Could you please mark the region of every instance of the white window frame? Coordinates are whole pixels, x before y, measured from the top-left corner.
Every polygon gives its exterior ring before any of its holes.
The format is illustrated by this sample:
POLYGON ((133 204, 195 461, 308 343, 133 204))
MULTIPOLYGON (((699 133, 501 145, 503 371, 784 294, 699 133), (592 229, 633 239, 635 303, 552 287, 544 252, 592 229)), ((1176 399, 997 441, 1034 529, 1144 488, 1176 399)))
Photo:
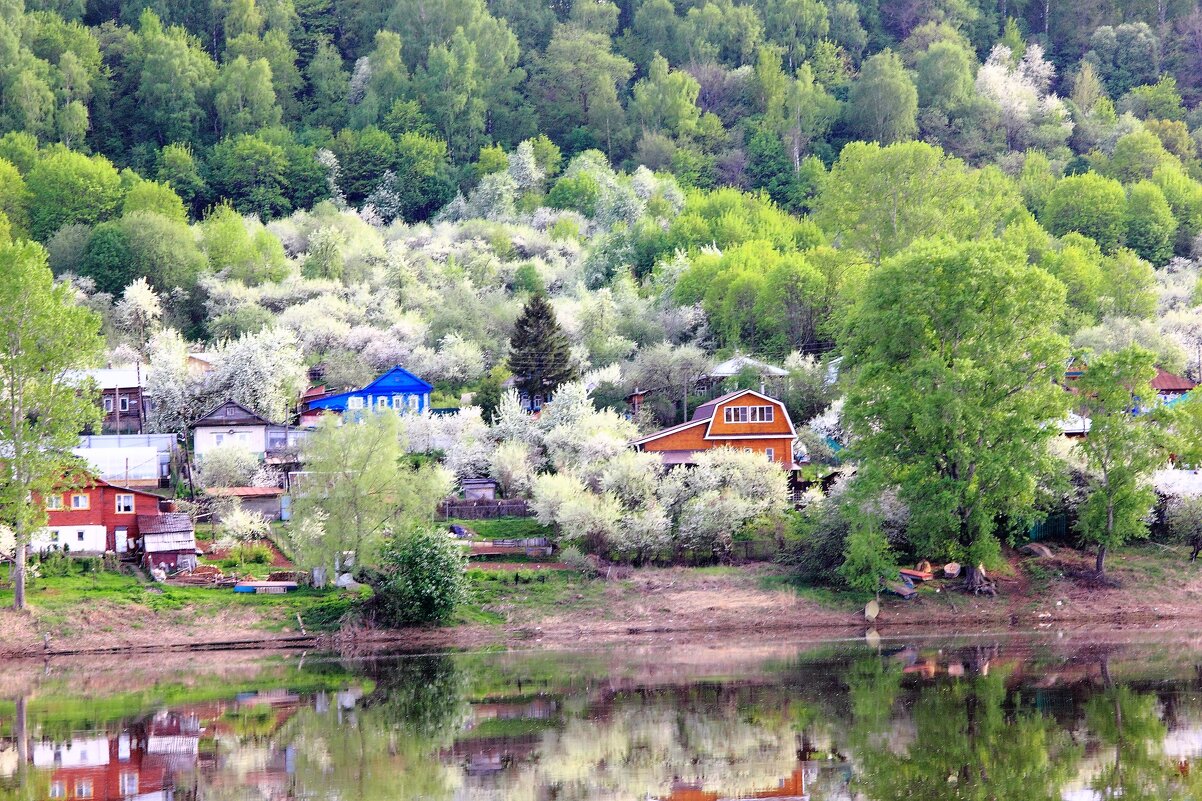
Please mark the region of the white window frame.
POLYGON ((86 537, 86 532, 83 530, 76 530, 77 538, 76 542, 84 542, 86 537))
POLYGON ((399 410, 403 408, 405 404, 404 396, 400 394, 393 394, 391 400, 392 408, 399 410))
POLYGON ((111 396, 105 396, 103 399, 103 406, 105 413, 112 413, 114 408, 113 399, 111 396))
POLYGON ((124 412, 128 412, 130 404, 129 403, 130 400, 128 396, 118 396, 118 404, 120 411, 124 412))
POLYGON ((116 514, 133 514, 135 510, 135 501, 133 493, 121 493, 115 495, 115 504, 114 506, 116 514), (122 503, 123 499, 128 499, 128 509, 123 508, 124 504, 122 503))
POLYGON ((86 510, 90 510, 90 496, 86 493, 73 493, 71 496, 71 504, 70 508, 75 511, 86 510), (77 500, 82 500, 82 504, 77 504, 77 500))
POLYGON ((749 422, 749 411, 747 406, 727 406, 724 411, 724 422, 730 424, 741 424, 749 422))
POLYGON ((49 790, 49 797, 52 799, 60 799, 66 797, 66 786, 64 781, 60 780, 56 780, 51 782, 49 790))
POLYGON ((74 792, 74 797, 78 799, 91 799, 94 794, 94 786, 92 778, 80 778, 75 780, 74 792))
POLYGON ((408 399, 407 403, 410 410, 417 411, 420 407, 420 401, 419 396, 413 394, 408 395, 408 399))
POLYGON ((376 403, 375 405, 377 409, 385 409, 389 408, 389 404, 390 402, 388 396, 379 396, 375 398, 376 403))
POLYGON ((348 410, 360 410, 364 408, 364 398, 357 396, 353 396, 347 399, 347 406, 348 410))
POLYGON ((767 448, 765 451, 768 461, 775 462, 775 448, 767 448))
POLYGON ((750 407, 750 422, 759 423, 770 423, 774 422, 774 407, 770 405, 759 405, 750 407))
POLYGON ((47 511, 60 511, 64 509, 63 498, 61 494, 46 496, 45 503, 45 507, 47 511))
POLYGON ((119 777, 119 791, 124 796, 138 795, 139 791, 139 773, 131 771, 122 771, 119 777))

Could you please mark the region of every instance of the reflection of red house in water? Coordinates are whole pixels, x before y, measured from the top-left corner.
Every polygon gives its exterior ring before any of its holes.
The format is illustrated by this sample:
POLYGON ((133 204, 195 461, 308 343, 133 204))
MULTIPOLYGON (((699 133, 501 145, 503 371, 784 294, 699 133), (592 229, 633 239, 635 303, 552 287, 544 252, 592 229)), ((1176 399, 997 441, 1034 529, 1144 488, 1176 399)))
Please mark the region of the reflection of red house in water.
POLYGON ((171 785, 166 764, 156 756, 146 753, 146 736, 124 733, 115 737, 100 736, 60 742, 35 743, 32 752, 34 767, 50 770, 49 798, 85 801, 115 801, 132 797, 153 798, 158 794, 166 798, 171 785))

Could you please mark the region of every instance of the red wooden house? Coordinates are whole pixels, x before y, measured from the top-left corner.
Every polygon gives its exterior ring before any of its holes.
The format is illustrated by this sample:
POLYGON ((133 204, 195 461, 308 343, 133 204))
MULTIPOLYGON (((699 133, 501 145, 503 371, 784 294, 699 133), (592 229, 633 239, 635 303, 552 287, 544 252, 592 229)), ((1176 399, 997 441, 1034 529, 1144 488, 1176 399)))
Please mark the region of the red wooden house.
POLYGON ((796 431, 783 402, 752 390, 739 390, 714 399, 698 407, 689 422, 674 426, 636 440, 631 443, 638 450, 660 453, 665 465, 693 464, 698 452, 724 446, 755 451, 764 454, 767 460, 787 470, 794 470, 793 447, 796 431))
POLYGON ((94 477, 88 486, 50 495, 38 500, 45 505, 48 515, 47 526, 32 536, 31 546, 36 550, 44 550, 56 547, 82 554, 99 554, 108 551, 123 553, 136 548, 140 536, 139 518, 160 515, 162 498, 152 493, 116 485, 94 477))

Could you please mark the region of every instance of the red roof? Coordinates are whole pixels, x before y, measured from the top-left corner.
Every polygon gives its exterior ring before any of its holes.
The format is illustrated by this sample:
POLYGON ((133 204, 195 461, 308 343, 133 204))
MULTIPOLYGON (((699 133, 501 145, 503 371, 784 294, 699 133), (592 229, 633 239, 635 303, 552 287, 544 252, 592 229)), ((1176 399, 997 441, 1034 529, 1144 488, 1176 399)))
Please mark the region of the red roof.
POLYGON ((1193 382, 1184 378, 1167 372, 1157 367, 1157 375, 1152 382, 1152 387, 1158 392, 1187 392, 1193 389, 1197 385, 1193 382))
POLYGON ((224 497, 276 497, 284 494, 284 490, 277 487, 219 487, 217 488, 209 488, 204 491, 210 495, 224 497))

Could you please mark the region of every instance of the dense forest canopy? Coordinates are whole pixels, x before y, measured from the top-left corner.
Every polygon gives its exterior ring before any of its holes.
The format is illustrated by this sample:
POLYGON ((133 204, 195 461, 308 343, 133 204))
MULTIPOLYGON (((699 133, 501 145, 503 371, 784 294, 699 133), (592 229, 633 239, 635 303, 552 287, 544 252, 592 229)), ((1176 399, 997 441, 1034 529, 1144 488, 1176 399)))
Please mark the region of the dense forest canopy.
POLYGON ((5 0, 0 7, 0 236, 43 242, 55 272, 74 281, 82 300, 104 314, 109 341, 150 357, 150 338, 129 336, 127 287, 145 277, 163 311, 155 323, 214 344, 281 329, 308 366, 324 366, 334 383, 355 383, 397 360, 411 364, 447 389, 470 387, 500 366, 525 295, 546 291, 570 339, 579 374, 621 364, 620 384, 672 374, 679 350, 750 351, 775 359, 830 351, 839 318, 868 274, 921 239, 999 239, 1066 285, 1067 313, 1057 326, 1078 347, 1102 351, 1138 341, 1169 367, 1197 372, 1194 243, 1201 230, 1202 14, 1194 3, 745 0, 5 0))

